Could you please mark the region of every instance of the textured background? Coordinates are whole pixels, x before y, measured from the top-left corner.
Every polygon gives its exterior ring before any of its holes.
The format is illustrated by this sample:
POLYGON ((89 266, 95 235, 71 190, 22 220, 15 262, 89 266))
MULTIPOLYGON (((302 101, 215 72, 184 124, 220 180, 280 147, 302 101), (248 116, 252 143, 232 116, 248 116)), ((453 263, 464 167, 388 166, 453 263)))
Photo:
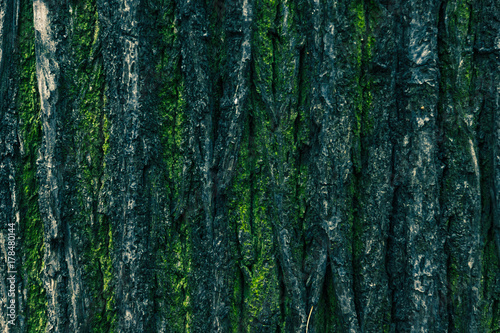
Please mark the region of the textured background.
POLYGON ((1 332, 306 332, 399 332, 500 332, 500 2, 491 0, 0 0, 0 260, 1 332), (16 223, 17 325, 7 327, 7 224, 16 223))

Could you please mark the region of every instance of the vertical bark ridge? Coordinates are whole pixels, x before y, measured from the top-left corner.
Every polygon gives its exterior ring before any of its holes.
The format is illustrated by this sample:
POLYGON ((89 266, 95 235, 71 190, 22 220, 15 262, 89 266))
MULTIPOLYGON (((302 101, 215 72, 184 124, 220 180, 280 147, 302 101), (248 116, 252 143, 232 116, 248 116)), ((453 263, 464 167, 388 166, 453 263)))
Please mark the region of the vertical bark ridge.
POLYGON ((212 135, 212 114, 213 110, 212 89, 210 82, 210 71, 207 54, 208 50, 207 42, 209 38, 208 21, 205 4, 186 1, 181 1, 179 5, 179 12, 182 62, 182 70, 185 83, 187 132, 188 139, 183 177, 187 177, 185 192, 187 199, 185 208, 190 231, 190 239, 193 253, 199 254, 194 257, 192 261, 193 272, 189 280, 193 317, 192 328, 194 332, 210 331, 213 323, 212 295, 215 288, 212 277, 207 276, 206 272, 211 272, 213 263, 210 256, 213 237, 212 214, 213 204, 210 168, 212 157, 211 139, 212 135))
POLYGON ((359 98, 356 85, 359 67, 358 62, 360 42, 357 38, 354 22, 358 14, 354 3, 343 2, 335 3, 324 3, 320 1, 311 1, 309 5, 311 25, 311 42, 310 51, 312 62, 310 108, 311 130, 312 135, 311 142, 311 192, 310 192, 312 215, 319 217, 318 223, 328 239, 328 255, 333 277, 333 290, 335 294, 336 306, 340 320, 341 330, 352 332, 360 332, 358 316, 355 303, 352 254, 353 234, 353 197, 355 184, 353 174, 353 151, 355 136, 355 112, 359 98))
POLYGON ((439 122, 439 136, 441 160, 443 164, 443 175, 440 194, 441 220, 448 233, 446 247, 447 259, 448 313, 451 331, 480 331, 480 291, 481 209, 480 171, 478 159, 479 153, 476 138, 478 111, 470 106, 470 91, 472 91, 473 39, 466 36, 476 27, 472 26, 472 16, 473 5, 464 1, 446 1, 441 4, 439 28, 440 85, 439 122))
POLYGON ((103 40, 103 55, 106 80, 106 118, 109 124, 109 146, 106 151, 105 182, 103 192, 106 208, 105 215, 110 224, 111 232, 114 297, 116 306, 116 329, 120 332, 155 331, 155 322, 153 318, 153 280, 152 263, 155 261, 150 247, 153 243, 151 233, 154 222, 153 199, 150 190, 155 185, 152 173, 156 170, 158 142, 157 115, 153 102, 156 96, 156 89, 154 83, 154 63, 151 57, 152 47, 150 40, 151 32, 147 22, 152 3, 144 1, 123 1, 101 1, 98 8, 103 40))
POLYGON ((0 243, 2 247, 0 251, 0 274, 2 278, 0 284, 1 310, 3 315, 0 320, 0 331, 5 332, 23 332, 26 328, 25 316, 13 316, 8 308, 14 307, 14 313, 25 312, 25 300, 23 296, 26 281, 22 279, 22 262, 20 236, 21 228, 19 195, 21 191, 18 173, 18 165, 20 158, 20 144, 18 135, 19 129, 18 114, 16 106, 16 101, 19 89, 17 80, 19 54, 16 45, 18 41, 19 1, 0 1, 0 140, 1 144, 0 151, 0 243))
POLYGON ((471 95, 473 110, 479 114, 479 129, 477 133, 479 152, 479 160, 481 179, 481 195, 482 203, 481 226, 481 238, 483 249, 481 256, 482 270, 480 294, 481 298, 481 329, 487 331, 494 331, 500 329, 500 291, 498 290, 500 265, 499 266, 500 250, 498 227, 498 163, 498 152, 497 148, 498 140, 498 102, 499 72, 498 68, 499 48, 498 42, 500 9, 496 1, 479 1, 474 3, 472 19, 477 26, 475 33, 473 49, 473 88, 471 95))
POLYGON ((394 320, 397 331, 434 331, 439 332, 447 330, 447 320, 437 320, 446 316, 446 309, 441 300, 445 287, 444 283, 446 276, 445 259, 437 254, 444 250, 444 235, 439 219, 440 209, 438 199, 440 165, 437 159, 436 122, 438 101, 439 75, 437 52, 437 23, 440 1, 417 1, 411 4, 402 3, 400 9, 401 31, 401 43, 405 48, 399 60, 400 76, 398 84, 401 88, 398 98, 402 101, 398 106, 398 122, 399 131, 395 148, 396 159, 395 172, 400 181, 395 203, 394 226, 394 237, 404 237, 399 253, 390 259, 401 263, 391 271, 394 291, 394 320))
POLYGON ((34 1, 35 49, 36 48, 38 88, 40 95, 42 129, 43 135, 37 164, 38 168, 37 172, 40 184, 39 197, 40 212, 44 227, 44 238, 45 254, 44 285, 47 292, 48 310, 47 332, 63 332, 80 329, 84 318, 81 306, 81 284, 78 267, 74 259, 79 255, 75 251, 70 223, 72 216, 71 207, 73 192, 67 180, 73 174, 74 168, 72 161, 72 140, 69 138, 73 121, 72 106, 69 100, 70 79, 67 72, 70 66, 69 57, 69 5, 63 1, 56 2, 34 1))
POLYGON ((376 4, 370 1, 365 1, 360 5, 358 21, 361 37, 361 70, 359 81, 362 91, 361 101, 358 107, 358 127, 360 138, 359 166, 355 176, 358 180, 356 189, 357 195, 354 244, 355 250, 356 289, 361 332, 388 332, 390 328, 391 314, 391 306, 386 261, 386 254, 393 197, 394 183, 392 160, 393 145, 390 121, 396 113, 395 93, 396 57, 396 43, 394 34, 387 33, 394 30, 394 9, 387 3, 376 4))

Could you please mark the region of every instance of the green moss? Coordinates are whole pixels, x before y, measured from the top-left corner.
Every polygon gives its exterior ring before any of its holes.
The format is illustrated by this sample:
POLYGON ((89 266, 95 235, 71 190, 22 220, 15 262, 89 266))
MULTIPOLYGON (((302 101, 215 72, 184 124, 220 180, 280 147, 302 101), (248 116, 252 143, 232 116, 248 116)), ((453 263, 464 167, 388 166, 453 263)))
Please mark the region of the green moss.
POLYGON ((112 332, 116 329, 117 317, 114 305, 113 276, 111 261, 112 242, 109 222, 105 218, 99 211, 98 205, 100 192, 104 179, 104 163, 109 135, 104 109, 105 101, 104 97, 105 81, 102 60, 95 50, 99 45, 99 29, 96 4, 96 0, 86 0, 72 6, 73 23, 71 39, 72 60, 74 64, 70 88, 71 99, 79 113, 73 119, 75 128, 72 129, 74 144, 79 150, 76 155, 82 157, 78 162, 77 200, 79 207, 71 227, 74 232, 80 236, 81 242, 78 249, 81 253, 82 260, 78 263, 82 266, 85 291, 92 296, 87 320, 92 332, 112 332))
POLYGON ((359 68, 364 61, 363 56, 363 49, 361 41, 366 32, 366 22, 364 6, 364 1, 361 0, 351 1, 350 7, 351 6, 350 10, 352 13, 353 23, 355 30, 356 57, 359 68))
POLYGON ((248 292, 248 278, 250 275, 248 267, 252 266, 254 259, 254 248, 252 231, 253 213, 253 186, 255 162, 255 155, 252 150, 254 149, 249 137, 250 129, 250 125, 247 121, 244 128, 240 150, 238 154, 238 163, 234 180, 232 184, 230 199, 228 204, 229 212, 229 222, 234 233, 233 253, 237 253, 235 264, 236 268, 234 272, 235 278, 233 286, 233 298, 231 304, 231 321, 233 332, 244 332, 248 331, 249 320, 248 307, 245 302, 248 292))
POLYGON ((353 24, 354 52, 356 55, 356 62, 352 64, 356 74, 352 83, 357 88, 353 97, 354 105, 354 123, 353 161, 355 172, 359 173, 361 170, 361 157, 364 151, 364 147, 362 147, 363 138, 371 136, 375 125, 375 121, 373 117, 373 78, 369 73, 369 69, 373 56, 375 39, 371 30, 372 26, 376 24, 374 17, 376 18, 377 6, 368 1, 363 1, 360 0, 351 2, 350 7, 351 16, 353 24))
MULTIPOLYGON (((238 245, 238 285, 234 294, 232 318, 233 325, 243 332, 251 332, 264 328, 271 331, 285 328, 283 321, 292 320, 285 315, 289 295, 285 294, 285 304, 280 304, 280 283, 277 256, 276 228, 286 227, 293 235, 302 234, 303 226, 300 216, 304 214, 306 167, 301 168, 298 150, 307 139, 307 129, 303 122, 306 118, 304 109, 299 103, 307 97, 299 95, 299 81, 303 79, 299 73, 299 53, 297 47, 298 35, 295 29, 296 16, 293 4, 277 1, 258 1, 253 8, 255 13, 252 48, 254 62, 253 81, 255 85, 252 90, 249 115, 239 156, 239 163, 232 190, 230 210, 238 245), (280 196, 283 200, 279 209, 275 201, 280 196)), ((300 239, 292 239, 291 249, 297 262, 302 261, 303 247, 300 239)))
MULTIPOLYGON (((265 139, 265 128, 254 128, 254 120, 246 123, 243 140, 239 154, 238 171, 233 183, 231 199, 229 206, 231 222, 235 231, 237 240, 238 264, 239 268, 236 273, 239 277, 236 282, 232 306, 233 310, 231 319, 234 328, 242 332, 252 332, 264 322, 273 327, 277 327, 276 317, 279 312, 279 291, 277 277, 277 263, 274 257, 274 251, 273 226, 270 221, 266 191, 270 180, 264 170, 267 169, 266 165, 265 144, 261 140, 265 139)), ((256 114, 252 112, 250 118, 254 119, 256 114)))
POLYGON ((255 84, 258 95, 262 97, 268 108, 273 101, 273 92, 274 76, 273 66, 275 62, 274 55, 273 36, 278 33, 274 23, 277 13, 278 0, 256 0, 254 7, 254 16, 253 43, 253 54, 255 70, 255 84))
POLYGON ((494 242, 491 234, 485 245, 482 260, 482 274, 481 295, 483 300, 482 305, 481 329, 486 332, 495 332, 500 330, 500 310, 499 306, 500 302, 500 271, 499 260, 494 242))
POLYGON ((188 282, 191 269, 192 246, 189 234, 189 224, 183 216, 179 216, 184 200, 182 190, 185 182, 183 170, 185 159, 187 117, 185 113, 186 105, 184 94, 184 83, 181 71, 180 42, 177 23, 175 16, 175 5, 173 0, 157 0, 156 5, 166 10, 161 11, 161 16, 154 24, 159 31, 160 38, 153 47, 160 50, 160 59, 155 65, 155 71, 160 79, 161 85, 158 92, 158 106, 160 122, 160 136, 162 151, 162 157, 160 162, 162 175, 157 186, 166 186, 166 188, 158 188, 158 193, 166 193, 166 206, 167 216, 159 217, 157 224, 159 231, 166 227, 165 234, 157 236, 159 249, 157 254, 155 275, 156 283, 155 309, 160 317, 164 317, 168 328, 175 332, 189 332, 192 319, 192 310, 190 286, 188 282))
POLYGON ((23 143, 23 152, 19 175, 21 187, 20 199, 21 221, 21 234, 23 235, 22 246, 24 261, 24 270, 23 274, 27 279, 27 298, 26 309, 27 331, 32 332, 44 332, 47 321, 46 314, 47 301, 43 283, 43 224, 41 220, 38 203, 38 186, 36 174, 36 160, 41 141, 41 130, 39 97, 37 89, 34 41, 34 34, 32 2, 24 0, 21 3, 19 30, 19 40, 20 64, 19 93, 17 102, 20 121, 20 139, 23 143))
POLYGON ((372 100, 371 88, 372 83, 367 74, 367 67, 371 59, 371 45, 366 42, 372 38, 369 32, 364 1, 351 1, 350 8, 354 28, 355 52, 357 56, 357 61, 354 67, 356 73, 353 84, 356 88, 356 94, 354 97, 354 140, 352 150, 352 159, 354 166, 355 176, 349 184, 349 197, 352 202, 349 206, 352 207, 348 215, 349 222, 353 227, 353 241, 354 257, 358 259, 363 251, 362 234, 366 227, 363 225, 362 220, 358 215, 359 205, 364 201, 360 198, 359 179, 357 176, 362 170, 362 137, 369 135, 373 127, 373 120, 369 117, 372 100))
MULTIPOLYGON (((246 305, 249 293, 249 288, 247 283, 245 283, 245 277, 248 273, 248 269, 246 267, 242 267, 242 269, 235 269, 235 276, 233 288, 233 297, 231 305, 231 325, 233 333, 239 333, 248 332, 249 326, 248 310, 246 305)), ((237 267, 241 267, 241 263, 237 259, 237 267)))
POLYGON ((156 71, 160 74, 162 81, 162 87, 159 93, 160 104, 161 134, 161 138, 163 150, 163 160, 167 168, 167 176, 169 183, 168 189, 169 201, 173 203, 179 199, 180 192, 180 185, 182 182, 182 168, 184 164, 183 153, 184 146, 186 117, 184 111, 186 107, 186 101, 184 97, 184 83, 182 78, 180 62, 180 43, 175 20, 174 5, 168 1, 164 1, 167 9, 164 13, 161 21, 165 24, 160 27, 161 40, 160 47, 163 51, 161 56, 161 60, 156 67, 156 71))
POLYGON ((326 273, 325 280, 325 289, 322 294, 316 311, 316 331, 321 332, 330 333, 341 332, 343 328, 342 324, 340 320, 341 316, 338 315, 338 307, 334 289, 333 287, 334 285, 332 274, 329 268, 326 273))

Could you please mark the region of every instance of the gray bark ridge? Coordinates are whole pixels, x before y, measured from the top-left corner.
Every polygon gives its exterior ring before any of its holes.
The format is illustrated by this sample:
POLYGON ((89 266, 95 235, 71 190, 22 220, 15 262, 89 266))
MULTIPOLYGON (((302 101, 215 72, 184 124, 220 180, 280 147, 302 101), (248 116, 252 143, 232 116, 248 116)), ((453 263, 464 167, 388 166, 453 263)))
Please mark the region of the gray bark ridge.
POLYGON ((328 239, 328 254, 333 275, 333 288, 338 304, 343 330, 347 332, 361 332, 355 305, 352 254, 352 226, 351 217, 352 193, 350 189, 353 179, 353 168, 352 159, 354 104, 352 99, 356 72, 348 56, 354 56, 340 36, 338 29, 353 37, 353 32, 348 28, 350 24, 348 17, 348 4, 344 2, 324 4, 316 0, 311 0, 310 5, 311 19, 311 58, 317 62, 310 65, 313 71, 311 86, 310 119, 315 133, 311 143, 313 160, 311 164, 312 185, 311 202, 312 208, 319 217, 319 223, 328 239))
POLYGON ((207 272, 212 272, 213 265, 212 256, 216 249, 212 249, 214 237, 213 219, 214 207, 212 195, 213 181, 213 174, 210 169, 213 158, 212 136, 213 128, 212 117, 213 111, 212 88, 210 78, 210 70, 208 56, 208 19, 206 9, 202 3, 190 1, 182 1, 179 5, 179 16, 181 43, 182 69, 185 86, 187 121, 187 135, 188 139, 183 176, 186 182, 182 195, 186 201, 185 205, 188 222, 193 254, 192 265, 196 268, 191 276, 193 320, 193 332, 204 332, 211 331, 214 320, 214 299, 215 285, 212 277, 207 276, 207 272))
POLYGON ((146 29, 143 24, 149 5, 147 1, 107 1, 103 0, 98 2, 99 19, 102 30, 103 55, 106 81, 106 96, 105 115, 109 122, 109 147, 105 159, 104 183, 101 194, 100 205, 112 231, 112 246, 111 257, 114 274, 113 282, 116 306, 117 324, 116 329, 120 332, 148 332, 154 330, 152 288, 154 284, 152 268, 154 261, 149 249, 152 220, 150 184, 150 172, 155 166, 156 129, 154 125, 157 121, 154 110, 150 103, 150 94, 154 94, 149 85, 152 80, 148 77, 149 47, 146 29))
POLYGON ((214 89, 208 56, 211 31, 209 25, 209 9, 201 3, 186 1, 180 2, 179 11, 182 60, 182 70, 184 78, 187 105, 188 133, 189 138, 184 178, 191 180, 183 195, 187 201, 188 217, 192 234, 194 272, 192 278, 194 287, 192 299, 194 319, 193 328, 194 332, 212 331, 225 332, 230 330, 229 314, 231 293, 230 289, 231 259, 229 255, 229 225, 227 204, 227 194, 234 175, 246 116, 246 107, 249 91, 248 84, 251 55, 251 41, 252 4, 250 0, 225 2, 224 26, 225 42, 228 54, 225 65, 228 77, 221 100, 217 101, 214 97, 214 89), (215 109, 220 109, 219 115, 215 115, 215 109))
POLYGON ((437 113, 439 94, 439 78, 437 40, 437 26, 440 1, 423 1, 400 4, 396 25, 399 49, 397 88, 398 99, 397 110, 397 127, 394 162, 394 170, 398 183, 396 187, 391 226, 391 249, 389 269, 393 303, 392 320, 397 331, 405 332, 416 331, 444 332, 448 322, 439 318, 446 318, 446 309, 440 299, 441 292, 445 289, 446 271, 444 258, 438 254, 443 253, 445 238, 439 220, 440 209, 439 202, 439 165, 437 157, 438 149, 436 141, 437 125, 437 113))
POLYGON ((359 314, 361 332, 379 332, 389 327, 390 317, 389 281, 386 266, 386 250, 388 245, 387 238, 392 210, 394 183, 391 176, 393 172, 393 149, 391 121, 396 113, 396 94, 395 90, 396 62, 396 47, 394 29, 395 19, 394 10, 380 3, 374 5, 364 1, 364 21, 366 26, 363 32, 363 65, 359 83, 363 88, 363 99, 360 129, 361 136, 360 141, 361 150, 358 191, 359 195, 358 212, 354 238, 359 241, 360 247, 355 255, 355 282, 359 307, 359 314), (369 45, 370 38, 374 39, 373 45, 369 45))
POLYGON ((448 232, 444 251, 449 254, 446 267, 447 273, 448 297, 451 301, 448 306, 449 331, 481 332, 481 297, 480 293, 481 281, 481 253, 483 245, 481 238, 481 188, 480 151, 477 141, 478 118, 479 110, 471 105, 471 97, 469 93, 473 88, 472 72, 473 62, 473 46, 476 40, 467 36, 478 28, 471 17, 474 11, 473 6, 461 1, 446 1, 441 4, 438 28, 440 42, 438 46, 440 63, 440 98, 438 111, 438 124, 442 137, 437 138, 439 147, 443 172, 440 190, 441 223, 448 232), (460 303, 453 300, 460 299, 460 303))
POLYGON ((37 0, 33 2, 34 13, 36 68, 41 105, 42 141, 37 162, 37 174, 40 186, 39 195, 40 214, 44 225, 45 266, 44 271, 44 284, 47 295, 47 332, 67 332, 81 329, 84 318, 83 291, 76 253, 72 240, 70 221, 72 208, 65 204, 69 199, 69 184, 66 173, 72 167, 66 164, 70 143, 67 130, 71 115, 71 104, 68 97, 69 80, 65 72, 69 65, 68 48, 69 6, 65 1, 51 1, 37 0))

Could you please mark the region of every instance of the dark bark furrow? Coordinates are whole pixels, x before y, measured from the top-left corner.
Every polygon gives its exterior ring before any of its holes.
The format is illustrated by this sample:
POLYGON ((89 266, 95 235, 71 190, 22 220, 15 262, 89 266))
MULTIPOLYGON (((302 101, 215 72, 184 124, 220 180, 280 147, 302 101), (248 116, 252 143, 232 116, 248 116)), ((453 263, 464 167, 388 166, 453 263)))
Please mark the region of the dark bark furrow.
POLYGON ((480 295, 482 304, 478 311, 481 317, 480 329, 486 331, 493 331, 500 327, 500 299, 497 287, 500 283, 498 272, 499 267, 500 249, 498 209, 498 142, 499 82, 499 52, 498 37, 500 33, 499 17, 500 13, 499 4, 495 1, 480 1, 472 4, 472 15, 471 19, 476 28, 469 33, 474 34, 472 76, 473 88, 470 92, 471 107, 478 118, 477 138, 478 142, 478 157, 481 179, 481 226, 480 239, 482 247, 481 260, 481 280, 480 295), (492 302, 490 306, 485 306, 484 301, 486 297, 492 302))
POLYGON ((0 321, 0 331, 5 332, 23 332, 27 326, 24 317, 18 317, 13 314, 25 311, 25 301, 23 294, 25 287, 21 274, 22 267, 20 235, 21 225, 19 203, 19 197, 20 189, 17 165, 20 159, 19 143, 18 134, 19 130, 18 113, 15 105, 18 92, 18 81, 17 76, 19 55, 15 47, 17 40, 19 8, 19 0, 14 1, 0 1, 0 224, 0 243, 2 247, 0 251, 0 275, 2 279, 0 283, 0 294, 2 315, 0 321))

